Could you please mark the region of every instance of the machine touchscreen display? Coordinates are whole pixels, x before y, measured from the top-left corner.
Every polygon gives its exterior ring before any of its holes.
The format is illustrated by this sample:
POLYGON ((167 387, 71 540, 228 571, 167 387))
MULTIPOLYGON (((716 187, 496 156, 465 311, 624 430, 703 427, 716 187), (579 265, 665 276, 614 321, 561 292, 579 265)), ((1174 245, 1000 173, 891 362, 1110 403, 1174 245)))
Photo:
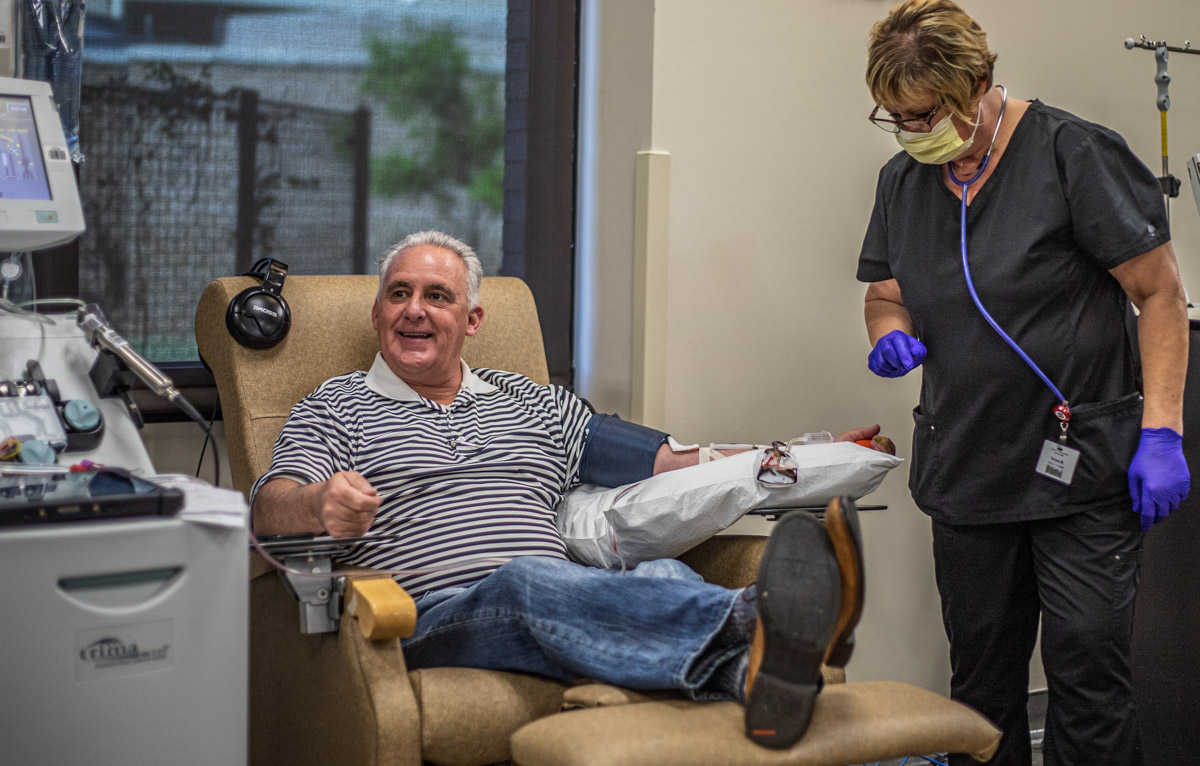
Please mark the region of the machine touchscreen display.
POLYGON ((165 487, 116 469, 100 469, 77 473, 0 473, 0 527, 8 526, 144 516, 172 516, 183 506, 183 494, 180 489, 165 487))
POLYGON ((0 94, 0 195, 7 199, 26 200, 51 200, 51 195, 30 98, 26 96, 0 94))

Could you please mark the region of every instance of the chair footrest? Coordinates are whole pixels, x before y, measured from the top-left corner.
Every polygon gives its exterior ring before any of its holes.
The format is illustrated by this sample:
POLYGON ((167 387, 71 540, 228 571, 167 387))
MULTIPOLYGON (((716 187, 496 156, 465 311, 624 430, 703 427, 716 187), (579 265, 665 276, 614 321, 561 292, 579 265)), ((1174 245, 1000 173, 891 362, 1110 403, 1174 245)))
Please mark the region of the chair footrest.
POLYGON ((736 702, 698 703, 677 700, 644 702, 565 712, 535 721, 517 730, 512 739, 513 761, 521 766, 678 766, 784 764, 792 766, 836 766, 938 752, 967 753, 982 761, 991 756, 999 742, 1001 732, 978 713, 943 696, 908 684, 892 682, 866 682, 827 686, 818 697, 812 721, 806 735, 790 750, 770 750, 756 745, 744 736, 743 707, 736 702))

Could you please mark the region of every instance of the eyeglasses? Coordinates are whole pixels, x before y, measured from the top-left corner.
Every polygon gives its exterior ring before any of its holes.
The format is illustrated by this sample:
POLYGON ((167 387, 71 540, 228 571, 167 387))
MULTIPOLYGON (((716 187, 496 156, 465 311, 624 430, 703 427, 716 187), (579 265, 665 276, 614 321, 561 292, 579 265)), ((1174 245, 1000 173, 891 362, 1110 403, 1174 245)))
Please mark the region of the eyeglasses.
POLYGON ((790 451, 790 443, 775 440, 771 446, 763 449, 763 457, 757 475, 757 480, 761 483, 768 485, 779 486, 796 484, 798 480, 798 469, 796 461, 790 451))
POLYGON ((900 120, 894 120, 889 118, 876 116, 881 108, 878 104, 869 116, 869 120, 878 127, 893 134, 903 131, 914 133, 929 133, 932 129, 932 123, 940 109, 940 105, 923 114, 911 118, 900 120))

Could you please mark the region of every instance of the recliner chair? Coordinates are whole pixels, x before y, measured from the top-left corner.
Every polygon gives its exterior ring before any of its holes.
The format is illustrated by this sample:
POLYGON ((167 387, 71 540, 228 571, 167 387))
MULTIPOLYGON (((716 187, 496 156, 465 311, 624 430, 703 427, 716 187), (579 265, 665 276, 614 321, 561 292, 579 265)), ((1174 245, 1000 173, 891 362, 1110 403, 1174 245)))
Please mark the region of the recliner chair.
MULTIPOLYGON (((251 564, 251 764, 312 764, 481 766, 508 760, 526 766, 581 764, 843 764, 934 752, 967 752, 982 760, 994 752, 1000 733, 980 715, 937 694, 904 684, 886 682, 845 684, 839 672, 828 671, 809 732, 792 750, 763 749, 743 737, 740 705, 731 702, 700 704, 663 694, 642 694, 598 683, 568 685, 529 675, 460 668, 406 669, 399 639, 369 640, 346 613, 337 633, 301 634, 297 603, 269 563, 254 553, 251 564)), ((293 320, 289 337, 269 350, 240 347, 225 330, 225 312, 231 298, 256 282, 247 276, 217 279, 204 290, 195 316, 199 352, 214 373, 221 400, 233 485, 245 493, 269 466, 275 440, 293 405, 326 379, 356 369, 368 369, 378 348, 369 313, 379 283, 375 276, 291 276, 284 287, 293 320)), ((543 384, 549 380, 536 311, 529 289, 516 278, 485 277, 479 301, 486 311, 482 330, 465 344, 463 355, 471 366, 513 370, 543 384)), ((765 538, 721 534, 680 557, 711 582, 741 588, 754 581, 765 538)))

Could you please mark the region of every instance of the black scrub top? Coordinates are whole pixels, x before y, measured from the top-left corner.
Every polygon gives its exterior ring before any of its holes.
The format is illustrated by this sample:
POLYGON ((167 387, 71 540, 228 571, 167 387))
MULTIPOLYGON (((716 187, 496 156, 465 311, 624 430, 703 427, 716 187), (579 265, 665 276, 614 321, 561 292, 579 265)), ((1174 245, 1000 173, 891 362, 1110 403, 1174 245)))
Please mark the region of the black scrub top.
POLYGON ((960 201, 942 182, 941 167, 920 164, 901 151, 880 171, 875 204, 860 256, 857 278, 866 283, 896 278, 916 332, 928 349, 915 421, 910 487, 917 505, 936 520, 956 524, 992 523, 1057 517, 1087 509, 1129 503, 1126 471, 1138 444, 1141 414, 1136 350, 1126 332, 1129 299, 1109 270, 1170 240, 1165 208, 1156 178, 1115 132, 1034 100, 1018 124, 1000 163, 968 207, 968 249, 972 280, 983 305, 1069 400, 1073 415, 1065 445, 1082 451, 1075 476, 1069 487, 1034 472, 1044 441, 1060 435, 1053 393, 986 322, 969 296, 960 251, 960 201))

